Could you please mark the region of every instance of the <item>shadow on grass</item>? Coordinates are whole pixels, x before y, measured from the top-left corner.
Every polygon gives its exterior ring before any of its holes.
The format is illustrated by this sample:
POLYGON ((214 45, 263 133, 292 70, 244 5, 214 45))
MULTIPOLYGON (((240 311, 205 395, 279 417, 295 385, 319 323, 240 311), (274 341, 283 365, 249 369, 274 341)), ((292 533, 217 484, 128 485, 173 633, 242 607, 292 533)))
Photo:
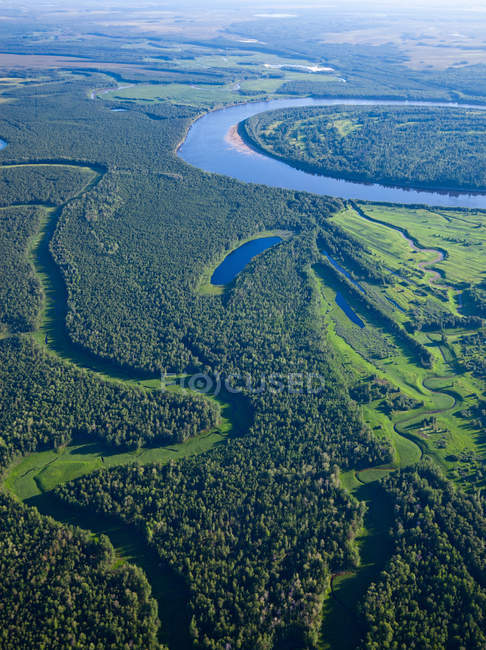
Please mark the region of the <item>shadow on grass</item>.
POLYGON ((119 557, 141 568, 149 579, 153 597, 157 600, 161 625, 159 636, 160 642, 168 645, 171 650, 186 650, 194 647, 189 632, 191 613, 188 605, 189 597, 189 590, 184 579, 168 567, 163 564, 155 551, 148 543, 140 531, 122 522, 117 518, 94 513, 63 504, 54 494, 48 492, 25 500, 26 504, 37 508, 41 514, 52 517, 57 521, 64 524, 78 526, 97 536, 104 534, 109 538, 119 557))
POLYGON ((323 621, 321 632, 321 647, 336 650, 356 650, 367 629, 359 608, 363 603, 364 596, 371 583, 376 580, 391 556, 393 548, 393 543, 389 535, 389 531, 393 523, 393 511, 391 502, 382 486, 377 481, 358 487, 353 493, 356 498, 366 504, 367 508, 364 519, 364 529, 356 540, 359 548, 360 566, 354 570, 344 571, 333 576, 330 594, 324 604, 323 621))

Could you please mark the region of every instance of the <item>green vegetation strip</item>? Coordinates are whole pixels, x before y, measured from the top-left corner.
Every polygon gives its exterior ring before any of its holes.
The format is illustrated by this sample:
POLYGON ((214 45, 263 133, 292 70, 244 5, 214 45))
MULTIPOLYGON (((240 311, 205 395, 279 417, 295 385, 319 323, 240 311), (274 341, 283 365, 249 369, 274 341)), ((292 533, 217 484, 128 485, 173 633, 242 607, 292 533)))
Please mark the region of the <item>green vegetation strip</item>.
MULTIPOLYGON (((182 578, 166 567, 161 566, 158 556, 149 546, 143 536, 134 535, 133 529, 117 520, 68 507, 55 498, 52 492, 57 486, 95 471, 135 463, 141 465, 156 463, 163 464, 205 452, 223 443, 228 437, 242 433, 248 425, 249 415, 243 403, 233 395, 226 395, 218 399, 221 411, 220 425, 211 431, 200 434, 182 443, 121 452, 94 440, 69 444, 64 447, 33 453, 14 462, 5 473, 2 480, 2 487, 17 499, 37 508, 43 514, 51 516, 61 523, 77 525, 96 535, 104 534, 108 536, 120 560, 135 563, 146 572, 162 615, 161 640, 176 648, 188 648, 191 642, 188 635, 189 621, 187 606, 187 588, 182 578)), ((147 390, 161 390, 161 380, 120 367, 91 355, 71 342, 65 328, 66 304, 66 292, 63 277, 52 257, 49 246, 63 206, 55 208, 44 205, 37 205, 41 213, 39 232, 30 242, 28 256, 42 287, 43 299, 38 328, 33 334, 37 342, 65 362, 99 375, 101 379, 120 382, 147 390)), ((93 188, 101 179, 104 174, 97 169, 84 164, 74 165, 41 162, 4 165, 9 168, 45 166, 68 167, 73 166, 80 167, 91 176, 71 201, 93 188)), ((177 386, 168 386, 168 390, 177 390, 177 386)))

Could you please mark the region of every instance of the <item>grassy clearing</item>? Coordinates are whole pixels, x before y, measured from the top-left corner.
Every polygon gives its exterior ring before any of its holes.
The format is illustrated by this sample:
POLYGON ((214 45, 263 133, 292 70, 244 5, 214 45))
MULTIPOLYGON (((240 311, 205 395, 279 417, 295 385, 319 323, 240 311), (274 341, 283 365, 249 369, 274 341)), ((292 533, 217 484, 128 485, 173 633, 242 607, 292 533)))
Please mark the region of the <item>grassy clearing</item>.
MULTIPOLYGON (((356 329, 361 336, 363 331, 349 321, 344 313, 333 301, 335 293, 325 282, 326 277, 319 277, 325 306, 323 313, 328 339, 340 358, 351 383, 361 380, 373 375, 386 379, 406 395, 422 402, 423 406, 408 412, 394 412, 390 418, 380 411, 380 400, 363 406, 364 418, 376 435, 387 438, 395 450, 395 467, 404 467, 418 461, 422 453, 429 455, 448 471, 451 478, 456 479, 457 462, 448 460, 466 450, 481 458, 485 457, 484 435, 469 418, 462 415, 463 411, 474 404, 484 388, 481 381, 464 372, 457 370, 454 354, 450 363, 445 359, 437 346, 430 349, 436 354, 432 370, 417 366, 416 361, 397 347, 394 356, 373 359, 369 357, 369 345, 362 350, 358 336, 347 336, 350 330, 356 329), (431 417, 437 420, 436 428, 425 425, 424 420, 431 417)), ((359 315, 365 322, 369 339, 381 346, 376 334, 377 330, 366 319, 365 315, 358 311, 359 315)), ((365 482, 379 478, 378 473, 360 473, 360 478, 365 482)), ((351 305, 359 311, 359 306, 351 305)), ((450 347, 456 345, 451 340, 450 347)))
POLYGON ((144 448, 131 452, 116 452, 113 448, 96 441, 87 442, 82 444, 71 444, 57 451, 52 449, 32 454, 24 458, 10 469, 4 481, 4 487, 22 501, 52 490, 59 485, 98 470, 135 463, 143 465, 151 463, 165 464, 170 461, 179 459, 202 453, 223 442, 232 429, 227 420, 223 426, 223 430, 215 430, 195 437, 183 443, 154 448, 144 448))
POLYGON ((372 217, 407 230, 426 248, 441 248, 447 250, 448 255, 445 260, 437 263, 437 267, 443 270, 449 283, 477 283, 484 279, 484 261, 486 254, 486 212, 474 210, 468 211, 457 211, 442 209, 416 209, 404 207, 371 205, 366 204, 365 210, 372 217))
POLYGON ((357 482, 351 482, 349 476, 341 474, 341 484, 352 491, 353 495, 366 505, 364 525, 355 540, 361 563, 356 570, 345 571, 334 576, 332 580, 332 589, 324 596, 320 649, 325 650, 335 650, 336 648, 350 650, 357 647, 364 629, 364 623, 357 612, 357 606, 371 583, 384 567, 392 551, 392 545, 387 532, 393 523, 393 512, 386 494, 379 484, 373 483, 361 485, 357 482))
POLYGON ((241 82, 241 90, 259 91, 263 93, 274 93, 285 83, 289 81, 308 81, 324 83, 327 82, 334 82, 338 79, 335 75, 325 74, 299 72, 284 70, 286 71, 280 71, 281 77, 274 78, 264 76, 257 79, 249 79, 241 82))
POLYGON ((142 103, 169 101, 180 104, 204 108, 213 108, 217 106, 241 101, 241 97, 233 89, 233 84, 218 85, 206 84, 192 84, 171 83, 167 84, 152 84, 148 85, 140 84, 134 85, 127 88, 118 89, 98 95, 100 99, 115 101, 130 101, 142 103))
POLYGON ((276 54, 266 53, 250 53, 243 49, 240 54, 225 55, 221 54, 201 55, 189 60, 185 59, 181 59, 175 62, 176 66, 185 70, 232 69, 263 73, 273 69, 280 70, 284 67, 293 68, 297 68, 301 66, 304 73, 307 69, 307 78, 313 78, 320 71, 312 72, 312 68, 316 65, 312 61, 305 59, 297 59, 285 57, 276 54))
MULTIPOLYGON (((363 331, 351 322, 335 303, 336 288, 329 273, 321 272, 319 281, 324 307, 322 311, 327 328, 328 339, 338 353, 353 382, 374 374, 386 379, 407 395, 423 402, 423 406, 407 413, 394 413, 390 419, 380 412, 378 402, 363 406, 364 417, 376 434, 388 438, 395 450, 395 466, 402 466, 415 463, 422 453, 431 456, 448 472, 448 476, 467 489, 475 473, 474 467, 486 458, 485 436, 467 413, 485 391, 484 383, 462 369, 460 338, 468 332, 459 328, 440 333, 416 332, 415 337, 433 353, 433 368, 429 370, 419 367, 414 359, 399 347, 390 356, 383 356, 383 337, 387 335, 378 323, 369 321, 356 302, 348 295, 349 303, 365 323, 369 341, 364 340, 363 331)), ((380 288, 361 281, 370 297, 376 302, 385 297, 396 301, 401 308, 386 312, 403 325, 417 309, 429 312, 458 314, 456 298, 457 291, 444 291, 445 299, 441 300, 431 291, 430 278, 419 265, 435 256, 434 250, 413 251, 401 234, 387 226, 366 221, 351 208, 346 208, 333 219, 365 245, 373 257, 373 263, 391 270, 388 284, 380 288)), ((437 262, 437 267, 443 267, 445 282, 460 281, 468 271, 468 232, 475 229, 480 245, 482 222, 486 217, 484 213, 447 211, 439 215, 427 210, 382 206, 367 206, 366 210, 372 217, 406 229, 423 246, 442 245, 449 252, 444 261, 437 262), (440 243, 431 233, 434 227, 442 234, 440 243), (456 235, 443 226, 445 222, 454 224, 456 235), (436 222, 429 219, 442 219, 442 227, 436 222), (463 242, 456 233, 460 229, 463 242)), ((360 472, 360 479, 367 481, 379 476, 376 472, 360 472)), ((482 279, 478 260, 471 279, 482 279)))
MULTIPOLYGON (((96 96, 100 99, 111 101, 130 101, 142 103, 168 101, 203 108, 213 108, 217 106, 246 101, 248 91, 252 96, 262 98, 275 95, 281 86, 288 81, 316 81, 321 82, 336 81, 337 77, 333 70, 328 70, 306 59, 292 59, 273 54, 253 53, 243 52, 226 55, 218 53, 202 54, 193 58, 181 58, 165 63, 164 67, 169 71, 181 73, 223 73, 224 83, 169 83, 135 84, 128 87, 99 92, 96 96)), ((160 63, 160 59, 147 57, 143 63, 160 63)))

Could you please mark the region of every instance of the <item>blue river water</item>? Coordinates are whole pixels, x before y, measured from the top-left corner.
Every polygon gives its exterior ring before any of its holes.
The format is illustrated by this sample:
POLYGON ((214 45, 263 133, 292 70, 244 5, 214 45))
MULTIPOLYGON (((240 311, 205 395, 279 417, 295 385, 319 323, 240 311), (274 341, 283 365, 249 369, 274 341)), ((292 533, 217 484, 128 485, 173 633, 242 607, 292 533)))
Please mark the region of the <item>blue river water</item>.
POLYGON ((207 113, 194 122, 178 151, 183 160, 203 170, 223 174, 244 181, 344 198, 407 204, 425 204, 440 207, 486 208, 486 194, 462 192, 454 193, 421 190, 353 182, 305 172, 273 158, 237 145, 229 137, 230 130, 241 121, 256 114, 274 109, 307 106, 353 105, 419 106, 430 107, 473 108, 486 111, 486 106, 471 106, 452 103, 383 101, 375 100, 294 98, 242 104, 207 113))
POLYGON ((211 284, 216 285, 225 285, 232 281, 247 265, 253 258, 283 240, 277 236, 270 237, 264 237, 252 240, 242 245, 227 255, 223 261, 215 270, 211 278, 211 284))

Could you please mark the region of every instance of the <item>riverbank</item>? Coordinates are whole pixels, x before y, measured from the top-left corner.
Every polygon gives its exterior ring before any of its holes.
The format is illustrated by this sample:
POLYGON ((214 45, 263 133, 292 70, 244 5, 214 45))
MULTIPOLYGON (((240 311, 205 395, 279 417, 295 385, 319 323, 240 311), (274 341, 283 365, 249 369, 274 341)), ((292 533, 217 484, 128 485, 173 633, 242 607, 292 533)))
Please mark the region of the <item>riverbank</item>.
POLYGON ((486 110, 486 106, 440 102, 418 102, 353 99, 312 98, 308 97, 249 102, 206 112, 193 120, 185 136, 176 149, 176 154, 185 161, 203 170, 232 177, 244 182, 258 183, 276 187, 350 199, 395 204, 486 209, 486 194, 469 193, 455 194, 418 189, 387 186, 376 183, 362 183, 304 172, 261 152, 254 152, 249 166, 249 152, 235 136, 235 125, 262 112, 280 109, 309 106, 412 106, 456 108, 471 108, 477 110, 486 110))

